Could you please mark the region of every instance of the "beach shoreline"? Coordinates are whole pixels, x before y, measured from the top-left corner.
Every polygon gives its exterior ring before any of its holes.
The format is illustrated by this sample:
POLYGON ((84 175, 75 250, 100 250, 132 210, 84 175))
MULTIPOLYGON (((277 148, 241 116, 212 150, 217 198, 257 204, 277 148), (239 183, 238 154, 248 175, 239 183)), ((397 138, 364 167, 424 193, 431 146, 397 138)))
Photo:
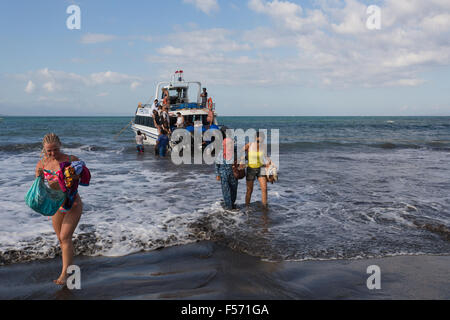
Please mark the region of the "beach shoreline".
POLYGON ((62 288, 52 283, 60 268, 60 256, 52 259, 9 265, 0 267, 0 299, 39 300, 99 300, 122 299, 155 300, 270 300, 365 299, 450 299, 450 278, 448 272, 450 256, 419 255, 415 256, 398 256, 372 259, 268 262, 231 249, 209 240, 195 243, 171 247, 119 257, 75 257, 75 263, 81 268, 81 290, 70 290, 66 287, 62 288), (368 290, 366 282, 371 275, 367 273, 367 268, 372 265, 379 266, 381 273, 381 289, 368 290))

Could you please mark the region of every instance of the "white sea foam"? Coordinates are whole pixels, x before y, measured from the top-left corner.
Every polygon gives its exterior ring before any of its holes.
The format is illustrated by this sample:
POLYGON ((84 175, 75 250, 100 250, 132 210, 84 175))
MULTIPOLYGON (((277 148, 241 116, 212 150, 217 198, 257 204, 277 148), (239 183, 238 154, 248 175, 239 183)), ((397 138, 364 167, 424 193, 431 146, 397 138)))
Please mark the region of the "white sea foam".
MULTIPOLYGON (((152 148, 143 156, 135 153, 131 135, 129 141, 114 143, 107 134, 97 137, 72 137, 71 145, 63 151, 77 156, 86 162, 92 173, 91 187, 80 187, 84 212, 74 236, 77 254, 117 256, 205 239, 213 239, 233 248, 253 255, 277 260, 350 258, 355 257, 384 256, 399 252, 448 253, 448 196, 443 190, 448 189, 448 152, 430 153, 415 149, 392 149, 357 147, 353 149, 337 147, 310 149, 299 146, 280 146, 280 160, 287 175, 277 183, 268 185, 269 209, 266 213, 260 206, 261 194, 259 183, 255 183, 250 208, 244 210, 245 194, 245 180, 241 180, 238 189, 238 211, 223 210, 221 202, 221 184, 216 181, 213 166, 175 166, 168 160, 160 160, 152 155, 152 148)), ((35 165, 39 157, 39 150, 27 152, 39 147, 32 145, 16 153, 6 148, 0 157, 0 260, 14 262, 26 258, 43 258, 58 255, 58 245, 51 221, 32 211, 24 204, 24 195, 33 182, 35 165)), ((296 134, 299 129, 291 127, 296 134)))
MULTIPOLYGON (((211 183, 213 175, 201 174, 196 175, 188 170, 163 171, 157 167, 163 164, 154 158, 143 161, 138 159, 120 163, 108 160, 115 151, 92 153, 89 148, 83 147, 64 150, 68 153, 73 154, 86 161, 92 175, 91 186, 79 188, 84 208, 82 218, 74 235, 75 239, 84 234, 88 234, 94 239, 92 245, 95 249, 90 254, 110 256, 119 256, 143 250, 149 250, 164 246, 186 243, 199 240, 192 236, 191 224, 209 215, 212 228, 221 226, 220 217, 224 212, 220 204, 220 183, 211 183), (182 173, 186 178, 179 178, 182 173)), ((14 250, 38 256, 43 254, 53 252, 57 244, 51 220, 34 212, 25 205, 24 197, 34 178, 33 171, 38 158, 35 154, 4 157, 0 160, 2 182, 0 186, 0 252, 14 250)), ((237 223, 239 219, 231 214, 228 218, 237 223)))

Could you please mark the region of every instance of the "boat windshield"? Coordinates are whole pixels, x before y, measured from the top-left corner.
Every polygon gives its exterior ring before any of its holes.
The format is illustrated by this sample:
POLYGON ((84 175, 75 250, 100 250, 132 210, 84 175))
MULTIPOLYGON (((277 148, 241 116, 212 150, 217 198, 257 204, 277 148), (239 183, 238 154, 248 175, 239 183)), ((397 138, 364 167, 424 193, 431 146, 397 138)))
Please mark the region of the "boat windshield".
POLYGON ((201 121, 204 126, 209 125, 208 121, 207 120, 207 115, 186 115, 185 117, 184 115, 185 121, 185 122, 194 123, 194 121, 201 121))
POLYGON ((187 88, 171 88, 173 89, 169 89, 169 93, 170 99, 171 104, 188 103, 187 88))

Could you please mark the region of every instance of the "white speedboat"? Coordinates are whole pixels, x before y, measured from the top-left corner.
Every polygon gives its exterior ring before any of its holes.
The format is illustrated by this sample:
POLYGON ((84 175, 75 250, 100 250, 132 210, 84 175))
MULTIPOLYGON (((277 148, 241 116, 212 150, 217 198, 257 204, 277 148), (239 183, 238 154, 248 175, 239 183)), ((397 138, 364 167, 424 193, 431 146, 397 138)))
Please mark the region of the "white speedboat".
MULTIPOLYGON (((157 98, 161 104, 163 100, 163 90, 167 89, 169 93, 170 109, 169 108, 170 125, 172 130, 176 129, 177 115, 178 111, 183 116, 186 124, 193 124, 185 128, 194 130, 201 129, 203 132, 210 128, 207 119, 210 107, 214 114, 213 125, 218 126, 217 115, 215 109, 215 105, 209 97, 206 107, 201 104, 202 100, 201 96, 202 90, 201 82, 195 81, 185 81, 183 75, 183 71, 176 71, 169 82, 161 82, 157 85, 155 94, 153 99, 148 100, 152 102, 157 98)), ((141 131, 147 137, 144 141, 145 144, 155 145, 158 137, 158 130, 155 126, 153 115, 151 110, 152 104, 139 104, 136 110, 134 122, 131 127, 134 132, 141 131)))

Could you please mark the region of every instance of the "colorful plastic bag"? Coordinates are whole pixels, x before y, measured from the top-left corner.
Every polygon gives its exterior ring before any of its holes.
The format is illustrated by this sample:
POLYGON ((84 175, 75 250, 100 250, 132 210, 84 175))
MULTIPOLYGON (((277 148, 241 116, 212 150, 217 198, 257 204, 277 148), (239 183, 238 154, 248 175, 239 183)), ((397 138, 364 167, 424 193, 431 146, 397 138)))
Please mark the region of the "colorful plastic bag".
POLYGON ((53 216, 63 204, 66 198, 65 193, 59 190, 54 190, 47 187, 41 177, 37 177, 25 197, 25 201, 28 206, 35 211, 45 216, 53 216))

